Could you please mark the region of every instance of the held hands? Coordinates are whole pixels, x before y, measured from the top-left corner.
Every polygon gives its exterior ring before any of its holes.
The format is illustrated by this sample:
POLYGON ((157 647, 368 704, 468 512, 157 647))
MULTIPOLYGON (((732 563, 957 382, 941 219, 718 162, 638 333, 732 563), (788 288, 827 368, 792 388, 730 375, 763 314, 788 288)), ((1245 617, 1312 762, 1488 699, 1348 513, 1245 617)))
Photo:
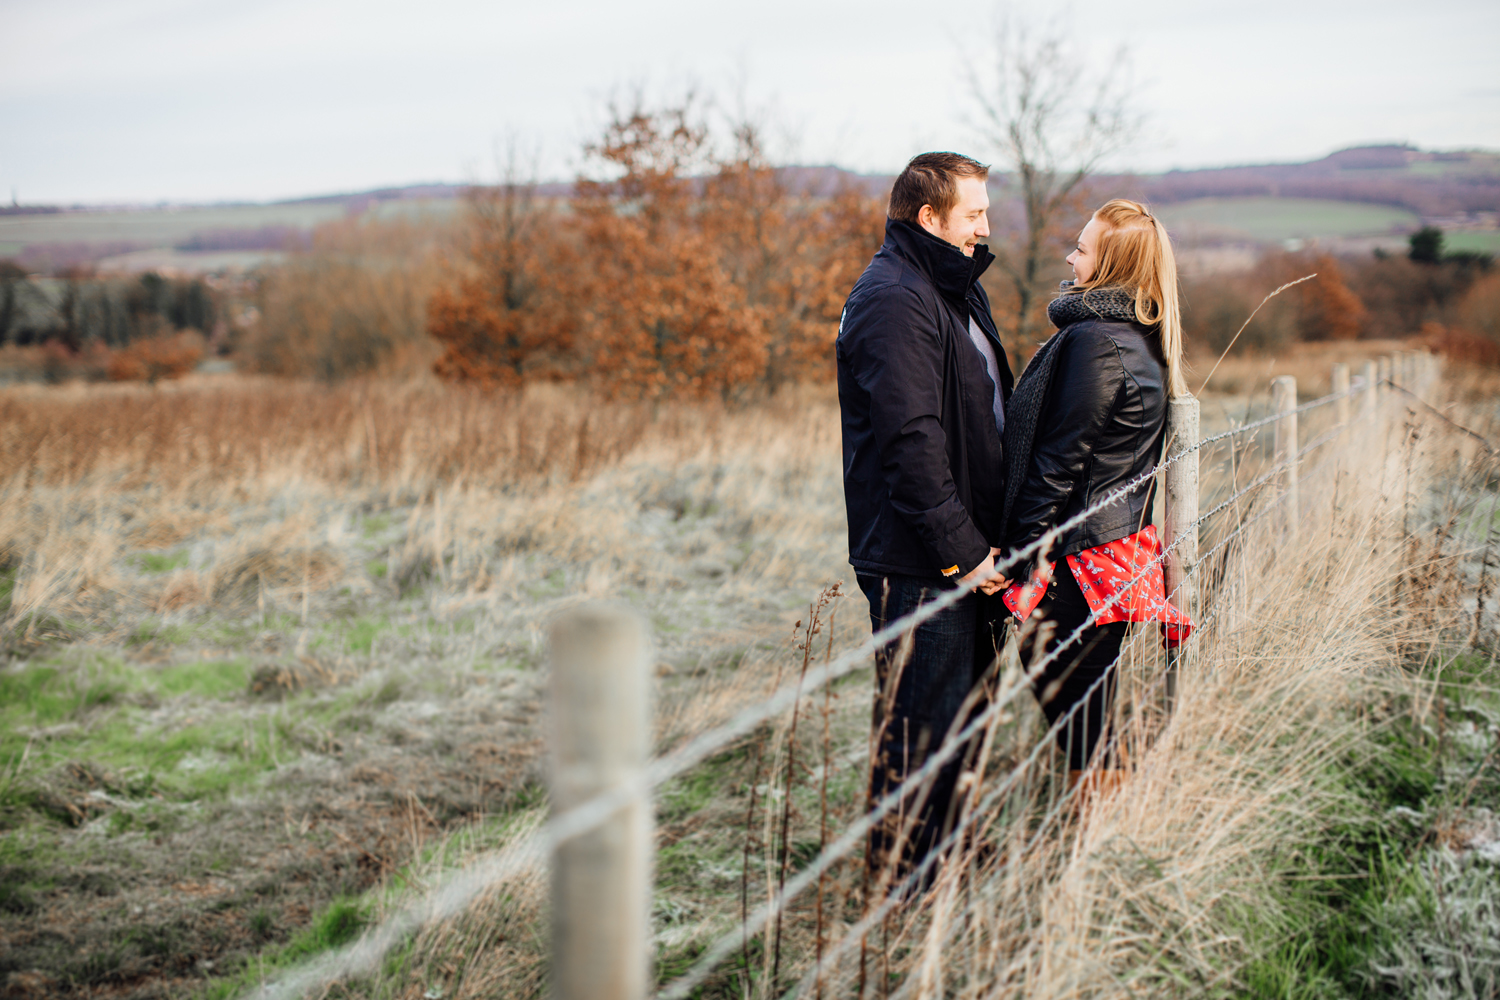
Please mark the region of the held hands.
POLYGON ((992 547, 989 554, 984 561, 959 580, 959 586, 980 591, 987 595, 993 595, 1010 586, 1012 581, 997 575, 995 568, 995 556, 1002 553, 1001 549, 992 547))

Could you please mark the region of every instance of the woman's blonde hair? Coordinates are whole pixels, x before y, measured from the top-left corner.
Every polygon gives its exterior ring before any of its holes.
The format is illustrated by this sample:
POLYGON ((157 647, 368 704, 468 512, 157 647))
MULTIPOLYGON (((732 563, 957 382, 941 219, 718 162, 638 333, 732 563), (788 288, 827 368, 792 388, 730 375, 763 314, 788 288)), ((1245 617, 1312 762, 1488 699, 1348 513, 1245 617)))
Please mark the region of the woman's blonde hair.
POLYGON ((1122 286, 1134 294, 1136 319, 1144 325, 1157 327, 1168 370, 1169 397, 1185 396, 1188 392, 1183 367, 1183 334, 1175 257, 1169 236, 1163 224, 1141 203, 1124 199, 1112 199, 1093 213, 1108 227, 1100 234, 1095 270, 1088 281, 1076 283, 1079 291, 1110 286, 1122 286))

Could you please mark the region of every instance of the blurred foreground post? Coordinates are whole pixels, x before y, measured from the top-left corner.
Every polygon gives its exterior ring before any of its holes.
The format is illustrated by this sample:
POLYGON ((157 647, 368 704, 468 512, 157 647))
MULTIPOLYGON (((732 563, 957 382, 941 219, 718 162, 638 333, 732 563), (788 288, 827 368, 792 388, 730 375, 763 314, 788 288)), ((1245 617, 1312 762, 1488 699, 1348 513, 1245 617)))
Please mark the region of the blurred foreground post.
POLYGON ((1281 415, 1275 424, 1274 447, 1275 462, 1284 467, 1283 478, 1285 497, 1283 501, 1283 516, 1288 540, 1295 540, 1298 533, 1299 511, 1298 469, 1296 459, 1298 448, 1297 396, 1296 380, 1294 376, 1281 376, 1272 380, 1272 398, 1273 410, 1281 415))
POLYGON ((551 810, 556 816, 601 794, 634 785, 632 799, 592 830, 554 845, 552 863, 552 995, 559 1000, 643 1000, 649 978, 652 817, 644 774, 650 751, 648 644, 645 628, 639 617, 613 604, 593 603, 578 608, 559 621, 552 631, 552 671, 549 713, 551 749, 551 810))
POLYGON ((1351 410, 1351 400, 1348 395, 1350 384, 1349 366, 1345 363, 1333 363, 1331 373, 1331 394, 1344 396, 1335 402, 1337 423, 1346 429, 1349 422, 1351 410))
MULTIPOLYGON (((1183 455, 1168 466, 1165 473, 1165 546, 1170 548, 1164 568, 1164 584, 1173 604, 1197 625, 1198 607, 1198 588, 1196 576, 1193 572, 1198 557, 1199 453, 1196 447, 1200 437, 1200 409, 1197 397, 1187 395, 1174 398, 1169 402, 1167 421, 1168 458, 1183 455)), ((1179 671, 1183 650, 1179 647, 1169 647, 1167 653, 1167 674, 1165 680, 1166 704, 1169 713, 1175 704, 1179 671)))

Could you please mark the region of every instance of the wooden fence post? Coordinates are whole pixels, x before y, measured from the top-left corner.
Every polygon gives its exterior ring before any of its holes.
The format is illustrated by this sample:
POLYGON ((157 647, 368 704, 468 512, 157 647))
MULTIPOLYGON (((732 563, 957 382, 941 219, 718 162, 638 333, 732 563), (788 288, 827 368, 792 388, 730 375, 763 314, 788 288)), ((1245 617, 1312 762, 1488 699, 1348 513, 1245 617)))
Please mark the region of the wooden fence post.
POLYGON ((1338 399, 1335 404, 1336 408, 1336 418, 1339 425, 1346 428, 1349 423, 1351 410, 1351 400, 1348 394, 1350 383, 1349 366, 1345 363, 1333 363, 1331 373, 1331 393, 1336 394, 1344 394, 1344 398, 1338 399))
POLYGON ((549 715, 551 754, 551 806, 554 816, 606 792, 634 784, 638 790, 631 800, 594 829, 554 845, 552 863, 552 995, 560 1000, 642 1000, 648 992, 651 950, 650 902, 653 838, 650 799, 643 780, 651 749, 649 650, 645 626, 637 616, 612 604, 591 602, 566 615, 552 630, 552 670, 549 715))
POLYGON ((1365 360, 1362 370, 1362 374, 1365 383, 1362 394, 1362 418, 1368 423, 1373 421, 1377 413, 1378 403, 1378 366, 1374 360, 1365 360))
POLYGON ((1272 381, 1273 409, 1282 416, 1275 422, 1274 453, 1276 464, 1286 464, 1282 474, 1284 486, 1283 516, 1287 537, 1292 540, 1296 538, 1300 520, 1297 457, 1298 445, 1298 419, 1294 411, 1297 405, 1297 387, 1295 376, 1281 376, 1272 381))
MULTIPOLYGON (((1183 455, 1167 467, 1165 474, 1165 512, 1166 530, 1163 545, 1172 547, 1164 566, 1164 581, 1167 593, 1173 596, 1171 602, 1197 625, 1198 619, 1198 580, 1193 571, 1198 559, 1199 469, 1200 453, 1196 447, 1200 438, 1200 405, 1196 396, 1184 395, 1170 400, 1167 417, 1168 458, 1183 455)), ((1166 703, 1169 713, 1175 703, 1182 652, 1179 647, 1168 647, 1165 685, 1166 703)))
POLYGON ((1393 374, 1392 369, 1393 368, 1391 355, 1381 356, 1378 360, 1378 379, 1382 393, 1385 394, 1389 389, 1388 383, 1392 381, 1393 374))

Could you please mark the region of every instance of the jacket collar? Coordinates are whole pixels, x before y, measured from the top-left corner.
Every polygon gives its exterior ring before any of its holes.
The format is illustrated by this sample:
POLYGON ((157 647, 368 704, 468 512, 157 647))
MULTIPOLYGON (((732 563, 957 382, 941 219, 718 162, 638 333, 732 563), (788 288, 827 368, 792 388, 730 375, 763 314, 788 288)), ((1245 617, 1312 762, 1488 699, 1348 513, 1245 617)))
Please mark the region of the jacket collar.
POLYGON ((960 249, 917 226, 903 221, 887 219, 885 245, 923 272, 943 296, 958 304, 965 303, 970 289, 995 258, 986 245, 978 244, 972 257, 965 255, 960 249))

